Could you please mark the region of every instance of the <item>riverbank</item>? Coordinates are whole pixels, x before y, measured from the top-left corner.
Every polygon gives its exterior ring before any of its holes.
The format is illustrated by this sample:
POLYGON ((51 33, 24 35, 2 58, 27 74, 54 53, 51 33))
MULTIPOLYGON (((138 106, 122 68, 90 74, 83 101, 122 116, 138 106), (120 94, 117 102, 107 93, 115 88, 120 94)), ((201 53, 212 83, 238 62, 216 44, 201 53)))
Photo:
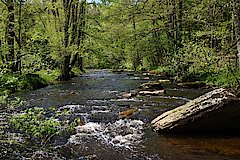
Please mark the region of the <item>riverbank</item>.
POLYGON ((222 87, 227 89, 231 92, 235 94, 239 97, 240 89, 239 91, 240 85, 240 79, 237 77, 240 77, 240 70, 238 69, 225 68, 225 69, 208 71, 204 70, 192 69, 191 71, 189 68, 184 70, 176 66, 175 68, 172 66, 167 66, 165 67, 158 67, 155 69, 147 71, 150 74, 154 75, 165 76, 172 80, 173 81, 178 83, 183 86, 197 88, 206 87, 218 87, 216 88, 222 87))
MULTIPOLYGON (((19 73, 7 73, 0 76, 0 87, 1 85, 0 92, 0 96, 3 95, 10 94, 18 92, 30 91, 32 90, 39 89, 51 84, 55 84, 59 82, 58 77, 59 77, 61 73, 60 70, 56 69, 57 70, 41 70, 30 74, 30 73, 21 74, 19 73)), ((86 71, 80 71, 78 68, 74 67, 71 72, 71 78, 78 76, 79 76, 85 72, 86 71)))

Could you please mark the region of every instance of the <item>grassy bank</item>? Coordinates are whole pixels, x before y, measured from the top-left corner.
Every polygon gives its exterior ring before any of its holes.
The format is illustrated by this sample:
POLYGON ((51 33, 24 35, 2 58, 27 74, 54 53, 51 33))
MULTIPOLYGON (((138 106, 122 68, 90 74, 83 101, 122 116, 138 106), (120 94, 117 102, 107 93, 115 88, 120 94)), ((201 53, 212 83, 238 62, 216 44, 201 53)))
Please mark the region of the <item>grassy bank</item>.
POLYGON ((240 70, 238 69, 228 67, 218 70, 201 70, 189 68, 185 70, 179 69, 179 67, 166 66, 164 67, 158 67, 148 71, 150 72, 148 73, 154 74, 167 76, 171 78, 177 82, 189 82, 200 81, 212 86, 223 87, 227 88, 237 94, 239 93, 240 81, 240 70))

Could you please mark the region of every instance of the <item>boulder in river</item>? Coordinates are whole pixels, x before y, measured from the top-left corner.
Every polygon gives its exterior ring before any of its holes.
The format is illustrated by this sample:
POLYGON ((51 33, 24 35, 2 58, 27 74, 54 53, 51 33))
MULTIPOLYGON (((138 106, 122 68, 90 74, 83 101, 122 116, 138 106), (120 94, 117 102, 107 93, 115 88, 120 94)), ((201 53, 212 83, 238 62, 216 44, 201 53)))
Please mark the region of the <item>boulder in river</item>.
POLYGON ((166 112, 154 119, 151 123, 154 130, 160 133, 200 133, 198 134, 205 133, 235 133, 240 130, 240 124, 239 126, 240 118, 240 101, 236 96, 224 89, 220 88, 207 93, 183 105, 172 110, 166 112))
POLYGON ((128 109, 124 111, 118 113, 119 118, 128 118, 132 116, 133 116, 134 113, 138 111, 138 109, 134 108, 130 108, 132 109, 128 109))

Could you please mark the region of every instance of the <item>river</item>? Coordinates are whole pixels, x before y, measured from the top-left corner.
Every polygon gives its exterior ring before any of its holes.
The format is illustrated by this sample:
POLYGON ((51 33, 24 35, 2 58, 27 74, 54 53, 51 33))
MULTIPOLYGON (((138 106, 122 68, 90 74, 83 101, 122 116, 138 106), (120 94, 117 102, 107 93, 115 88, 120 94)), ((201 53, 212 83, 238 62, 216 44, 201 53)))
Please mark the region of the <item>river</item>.
POLYGON ((20 96, 28 101, 28 107, 38 106, 39 107, 46 107, 57 106, 61 109, 67 109, 71 110, 72 117, 79 117, 83 124, 76 127, 76 132, 67 139, 65 144, 59 147, 61 156, 67 159, 101 159, 105 160, 130 159, 134 159, 139 160, 144 159, 149 160, 154 159, 172 160, 176 159, 183 160, 200 160, 204 159, 219 160, 227 160, 240 159, 240 136, 218 136, 216 132, 216 136, 186 135, 160 135, 153 132, 150 123, 154 118, 165 111, 169 110, 185 103, 208 91, 205 89, 192 89, 182 88, 173 83, 162 83, 167 93, 161 96, 147 97, 138 96, 130 99, 123 98, 119 95, 123 92, 136 89, 141 84, 153 80, 157 80, 163 78, 156 76, 149 76, 144 74, 129 72, 113 72, 106 70, 92 70, 87 73, 79 77, 74 78, 70 81, 57 84, 33 91, 25 93, 20 96), (137 111, 130 119, 120 119, 117 113, 133 108, 137 111))

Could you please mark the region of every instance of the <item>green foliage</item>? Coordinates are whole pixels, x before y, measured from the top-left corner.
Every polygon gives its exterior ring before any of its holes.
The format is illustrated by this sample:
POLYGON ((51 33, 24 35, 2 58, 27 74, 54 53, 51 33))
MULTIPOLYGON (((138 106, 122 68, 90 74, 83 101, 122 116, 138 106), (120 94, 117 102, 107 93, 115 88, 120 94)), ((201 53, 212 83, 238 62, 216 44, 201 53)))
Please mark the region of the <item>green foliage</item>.
POLYGON ((74 76, 78 76, 82 75, 84 71, 82 71, 77 67, 73 67, 71 71, 72 71, 74 76))
POLYGON ((9 110, 13 110, 20 106, 22 106, 24 102, 18 97, 10 98, 8 93, 4 92, 6 93, 2 95, 0 95, 0 108, 6 111, 9 110))
POLYGON ((13 116, 10 120, 10 122, 13 128, 21 132, 22 133, 29 135, 30 137, 39 138, 43 138, 50 135, 55 134, 60 131, 60 123, 55 119, 51 118, 47 118, 45 117, 46 111, 45 112, 43 108, 35 108, 31 109, 27 109, 18 114, 13 115, 13 116))
POLYGON ((217 73, 210 75, 206 78, 206 82, 209 84, 219 86, 223 86, 225 87, 234 89, 234 91, 240 90, 239 89, 239 87, 238 87, 240 84, 238 84, 240 80, 239 78, 240 76, 240 70, 234 70, 233 68, 229 70, 228 68, 225 69, 217 73))
POLYGON ((35 74, 22 74, 24 75, 17 74, 13 74, 9 73, 3 75, 0 80, 1 90, 0 88, 1 93, 5 92, 12 93, 16 92, 25 91, 41 88, 47 85, 46 81, 39 76, 35 74))
POLYGON ((59 69, 49 70, 42 70, 44 69, 41 70, 36 72, 36 74, 37 74, 42 78, 49 83, 51 83, 55 82, 60 75, 61 73, 59 69))
POLYGON ((150 73, 164 75, 169 76, 173 76, 174 75, 174 71, 173 67, 169 66, 164 66, 162 67, 154 67, 150 69, 150 73))
MULTIPOLYGON (((65 57, 70 54, 70 59, 72 60, 76 52, 83 58, 84 66, 90 68, 105 68, 126 69, 151 70, 154 68, 159 68, 154 72, 163 73, 172 76, 176 76, 178 80, 188 81, 195 80, 204 80, 217 74, 226 69, 226 64, 232 67, 235 63, 228 64, 227 58, 222 58, 227 55, 232 56, 236 54, 236 47, 229 48, 234 42, 237 36, 234 30, 234 21, 233 10, 234 4, 230 1, 205 0, 198 2, 193 0, 181 1, 166 1, 162 0, 158 1, 151 0, 145 1, 129 1, 131 0, 117 1, 102 1, 97 4, 88 5, 83 1, 74 1, 69 9, 64 9, 64 4, 60 1, 34 1, 34 3, 26 2, 22 4, 22 13, 15 12, 15 31, 16 36, 15 55, 21 63, 23 73, 36 73, 49 82, 55 81, 59 76, 59 72, 68 72, 72 71, 71 75, 80 75, 79 70, 71 64, 66 63, 69 59, 65 57), (20 37, 21 43, 17 42, 20 37), (69 23, 63 24, 69 20, 69 23)), ((2 14, 0 17, 0 38, 1 42, 0 47, 0 67, 2 67, 2 73, 6 73, 10 71, 11 62, 7 62, 8 48, 6 41, 6 33, 8 12, 5 4, 0 1, 2 14)), ((15 83, 20 79, 12 77, 6 83, 12 91, 17 90, 15 83)), ((20 6, 17 2, 14 7, 18 12, 20 6)), ((19 86, 27 86, 24 82, 19 86)))
POLYGON ((20 132, 27 136, 31 139, 36 139, 37 141, 41 140, 42 141, 46 141, 50 138, 63 135, 65 136, 75 131, 75 127, 80 124, 80 118, 76 118, 71 122, 67 119, 69 112, 68 110, 64 110, 60 112, 56 112, 55 107, 47 109, 36 107, 35 108, 31 108, 23 110, 21 112, 13 114, 10 118, 10 120, 11 128, 20 132), (61 122, 59 119, 61 116, 61 122))

